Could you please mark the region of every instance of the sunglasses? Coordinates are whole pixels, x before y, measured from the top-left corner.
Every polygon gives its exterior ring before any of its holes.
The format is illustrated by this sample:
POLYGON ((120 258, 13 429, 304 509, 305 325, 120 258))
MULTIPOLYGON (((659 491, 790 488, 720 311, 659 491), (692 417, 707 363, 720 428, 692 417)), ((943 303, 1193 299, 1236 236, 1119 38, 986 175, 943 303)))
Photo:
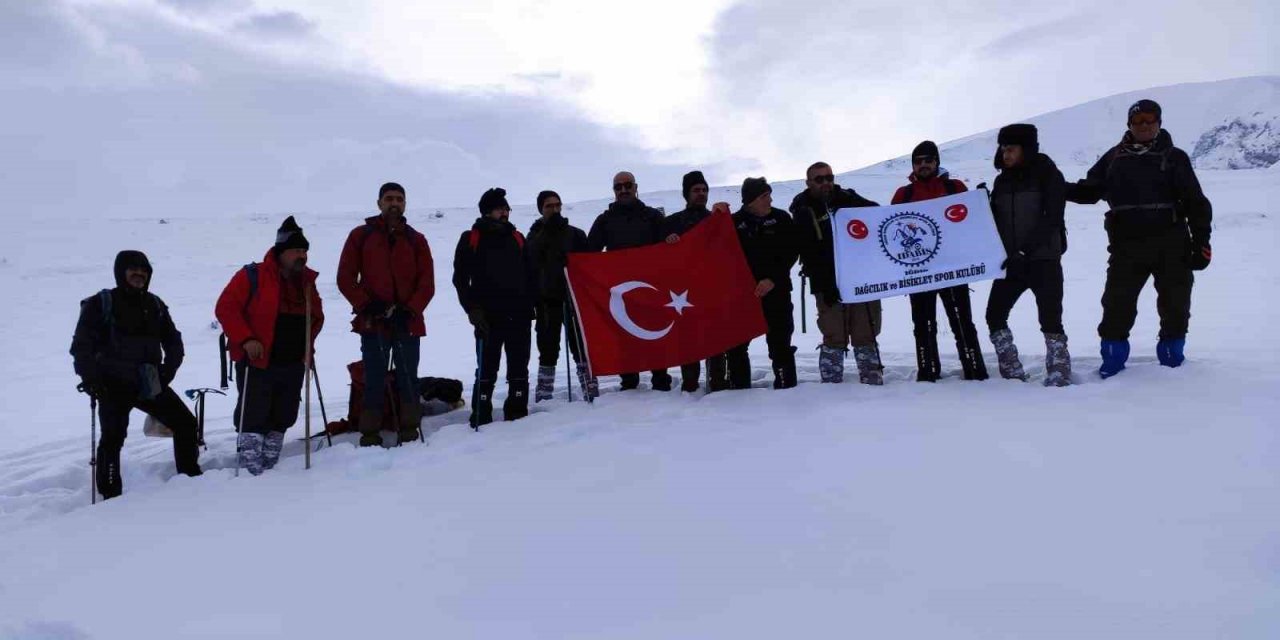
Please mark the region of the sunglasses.
POLYGON ((938 159, 932 156, 920 156, 912 159, 912 163, 915 165, 920 165, 928 163, 937 163, 938 159))
POLYGON ((834 183, 834 174, 827 174, 825 175, 817 175, 811 178, 811 181, 817 184, 830 183, 834 183))
POLYGON ((636 183, 632 182, 625 182, 621 183, 614 183, 613 188, 614 192, 631 190, 636 187, 636 183))
POLYGON ((1137 118, 1130 120, 1130 126, 1148 126, 1156 124, 1160 121, 1154 117, 1146 117, 1144 118, 1137 118))

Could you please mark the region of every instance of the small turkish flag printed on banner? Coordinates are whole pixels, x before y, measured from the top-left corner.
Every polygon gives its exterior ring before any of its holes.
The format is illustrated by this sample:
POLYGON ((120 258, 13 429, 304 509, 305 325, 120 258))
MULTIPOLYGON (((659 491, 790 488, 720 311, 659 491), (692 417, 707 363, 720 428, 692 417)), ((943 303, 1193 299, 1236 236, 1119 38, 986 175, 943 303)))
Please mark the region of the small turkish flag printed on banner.
POLYGON ((715 356, 765 333, 766 325, 759 299, 753 294, 756 284, 743 253, 729 214, 718 210, 674 242, 603 253, 569 253, 565 272, 583 332, 587 358, 594 376, 663 369, 715 356))

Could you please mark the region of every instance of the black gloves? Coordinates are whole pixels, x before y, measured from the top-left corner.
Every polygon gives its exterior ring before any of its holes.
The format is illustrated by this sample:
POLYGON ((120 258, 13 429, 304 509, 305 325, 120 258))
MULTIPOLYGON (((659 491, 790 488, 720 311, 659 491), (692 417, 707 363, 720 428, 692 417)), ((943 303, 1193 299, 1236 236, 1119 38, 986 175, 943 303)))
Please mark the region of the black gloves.
POLYGON ((1007 273, 1023 270, 1027 262, 1027 257, 1024 252, 1020 251, 1008 256, 1001 266, 1007 273))
POLYGON ((838 287, 833 287, 826 291, 822 292, 823 302, 828 306, 832 306, 841 303, 842 299, 838 287))
POLYGON ((88 394, 93 398, 102 398, 105 392, 105 387, 100 379, 89 376, 84 376, 81 383, 77 387, 77 391, 88 394))
POLYGON ((163 364, 159 369, 159 380, 164 387, 168 387, 176 376, 176 370, 171 367, 163 364))
POLYGON ((1193 238, 1189 250, 1189 262, 1190 268, 1194 271, 1198 271, 1206 269, 1209 265, 1211 260, 1211 247, 1207 239, 1199 241, 1193 238))
POLYGON ((387 314, 388 307, 387 303, 375 300, 368 303, 363 307, 362 312, 365 315, 379 319, 384 319, 387 314))
POLYGON ((487 335, 489 328, 485 315, 482 309, 478 308, 474 308, 467 313, 469 321, 473 326, 478 334, 487 335))

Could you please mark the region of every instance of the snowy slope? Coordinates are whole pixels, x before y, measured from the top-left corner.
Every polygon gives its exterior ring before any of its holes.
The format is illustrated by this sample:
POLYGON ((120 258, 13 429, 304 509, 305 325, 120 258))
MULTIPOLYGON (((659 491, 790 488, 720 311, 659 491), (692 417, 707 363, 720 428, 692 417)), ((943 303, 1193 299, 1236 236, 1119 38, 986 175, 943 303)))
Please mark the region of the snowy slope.
MULTIPOLYGON (((1209 82, 1174 85, 1120 94, 1026 119, 1039 128, 1041 148, 1060 164, 1089 165, 1119 141, 1124 132, 1128 107, 1139 99, 1150 97, 1162 105, 1164 126, 1172 135, 1175 143, 1190 153, 1197 168, 1206 169, 1266 168, 1280 159, 1280 129, 1274 121, 1280 114, 1280 76, 1262 76, 1209 82)), ((992 161, 998 130, 991 130, 939 145, 944 163, 992 161)), ((905 173, 910 171, 909 158, 903 156, 866 168, 863 172, 905 173)))
MULTIPOLYGON (((217 376, 213 299, 236 268, 262 256, 282 215, 211 219, 33 220, 0 239, 0 289, 10 301, 1 340, 9 360, 0 405, 0 639, 229 637, 314 638, 773 638, 795 636, 905 638, 1279 638, 1280 448, 1275 295, 1280 277, 1269 265, 1280 238, 1280 183, 1271 169, 1200 172, 1215 209, 1214 264, 1197 278, 1187 365, 1175 371, 1154 364, 1154 294, 1143 296, 1130 369, 1105 384, 1097 379, 1096 329, 1106 256, 1100 207, 1069 207, 1065 316, 1079 384, 1062 390, 1039 387, 1043 358, 1031 298, 1018 305, 1011 323, 1034 382, 962 383, 945 326, 939 340, 948 377, 936 385, 915 384, 909 307, 903 298, 886 301, 882 347, 889 380, 884 388, 817 384, 812 300, 807 300, 809 333, 796 333, 802 385, 782 393, 763 388, 705 396, 617 391, 617 378, 604 379, 605 396, 594 406, 560 400, 537 406, 531 418, 471 432, 462 411, 429 419, 429 444, 361 451, 345 436, 303 471, 300 444, 291 441, 278 471, 232 479, 231 400, 210 400, 205 477, 174 479, 168 441, 143 438, 137 413, 124 454, 125 496, 89 507, 87 402, 75 393, 67 352, 78 299, 110 284, 110 262, 117 248, 143 248, 157 265, 154 290, 170 304, 189 347, 177 388, 212 385, 217 376)), ((428 313, 421 372, 469 380, 475 363, 469 329, 448 284, 452 249, 475 210, 410 211, 411 222, 426 233, 435 253, 439 292, 428 313)), ((365 213, 301 213, 330 320, 317 350, 330 416, 346 412, 345 364, 359 354, 333 275, 341 240, 365 213)), ((867 170, 840 179, 872 199, 886 202, 906 171, 867 170)), ((972 184, 991 180, 990 140, 981 154, 944 153, 944 163, 972 184)), ((587 227, 603 202, 573 204, 566 215, 587 227)), ((758 386, 768 386, 763 342, 752 346, 758 386)), ((674 211, 677 192, 647 192, 645 200, 674 211)), ((1082 176, 1088 159, 1061 163, 1068 179, 1082 176)), ((778 182, 774 198, 784 205, 800 185, 778 182)), ((973 286, 978 327, 989 285, 973 286)), ((534 214, 519 206, 512 219, 526 230, 534 214)), ((715 188, 713 197, 738 203, 736 188, 715 188)))

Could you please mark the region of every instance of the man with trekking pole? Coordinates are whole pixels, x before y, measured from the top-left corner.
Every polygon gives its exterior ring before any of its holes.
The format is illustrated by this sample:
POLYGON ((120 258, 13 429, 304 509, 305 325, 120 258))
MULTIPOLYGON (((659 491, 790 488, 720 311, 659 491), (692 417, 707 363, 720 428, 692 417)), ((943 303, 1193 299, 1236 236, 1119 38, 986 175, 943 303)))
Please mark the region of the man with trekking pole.
POLYGON ((148 258, 140 251, 121 251, 114 261, 115 286, 83 300, 70 351, 75 371, 82 381, 79 388, 91 397, 91 440, 97 440, 97 421, 101 421, 102 439, 92 446, 91 466, 93 491, 108 499, 119 496, 123 489, 120 454, 126 437, 130 411, 136 407, 168 426, 173 435, 176 472, 190 476, 201 476, 196 440, 197 420, 179 396, 170 386, 185 356, 182 338, 162 300, 149 291, 153 270, 148 258))
POLYGON ((275 243, 261 262, 247 265, 236 272, 218 299, 215 313, 227 336, 235 370, 239 397, 233 418, 237 427, 237 472, 241 465, 253 476, 276 466, 282 449, 285 431, 296 422, 304 384, 309 398, 310 369, 314 350, 314 340, 323 325, 323 309, 315 284, 318 273, 306 266, 309 243, 291 215, 278 230, 275 243))
POLYGON ((417 377, 421 339, 426 332, 424 313, 435 292, 434 270, 431 252, 425 236, 408 224, 405 214, 406 194, 402 185, 391 182, 381 186, 377 202, 381 214, 368 218, 349 234, 339 261, 337 280, 338 287, 353 309, 352 331, 360 335, 366 391, 358 427, 361 433, 360 446, 381 445, 385 394, 377 391, 384 388, 387 371, 394 365, 396 389, 399 397, 396 425, 401 443, 420 438, 421 407, 417 377))

